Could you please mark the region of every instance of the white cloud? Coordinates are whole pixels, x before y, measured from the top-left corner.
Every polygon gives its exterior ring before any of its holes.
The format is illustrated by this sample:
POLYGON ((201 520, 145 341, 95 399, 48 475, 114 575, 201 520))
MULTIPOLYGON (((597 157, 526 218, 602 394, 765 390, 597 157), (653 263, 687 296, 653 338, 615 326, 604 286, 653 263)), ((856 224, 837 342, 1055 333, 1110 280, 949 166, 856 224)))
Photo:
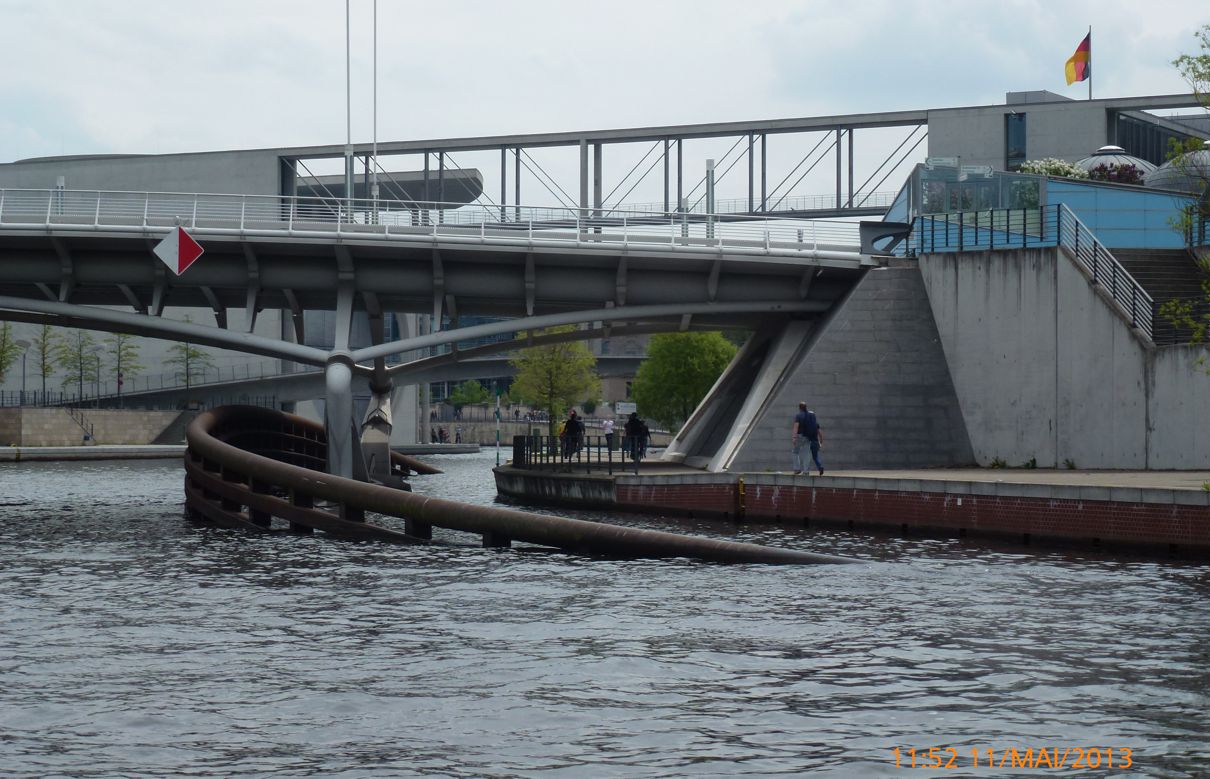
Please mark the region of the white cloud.
MULTIPOLYGON (((379 0, 379 140, 406 139, 639 126, 998 103, 1007 91, 1043 89, 1082 98, 1085 85, 1065 86, 1061 68, 1092 22, 1094 26, 1094 88, 1099 96, 1178 92, 1186 88, 1169 63, 1177 53, 1194 50, 1193 31, 1210 18, 1193 0, 1042 2, 1038 0, 872 0, 861 3, 768 1, 743 5, 727 0, 620 1, 604 5, 531 0, 512 4, 461 1, 421 4, 379 0)), ((185 151, 344 142, 345 135, 345 7, 340 1, 218 0, 202 3, 131 0, 104 4, 88 0, 0 0, 0 24, 8 33, 0 62, 0 160, 52 154, 185 151)), ((371 137, 371 0, 353 0, 353 134, 359 142, 371 137)), ((610 149, 622 173, 645 150, 610 149)), ((462 161, 498 171, 498 157, 462 161)), ((637 192, 653 198, 663 190, 649 181, 637 192)), ((796 160, 805 149, 776 151, 796 160)), ((702 155, 725 151, 702 146, 702 155)))

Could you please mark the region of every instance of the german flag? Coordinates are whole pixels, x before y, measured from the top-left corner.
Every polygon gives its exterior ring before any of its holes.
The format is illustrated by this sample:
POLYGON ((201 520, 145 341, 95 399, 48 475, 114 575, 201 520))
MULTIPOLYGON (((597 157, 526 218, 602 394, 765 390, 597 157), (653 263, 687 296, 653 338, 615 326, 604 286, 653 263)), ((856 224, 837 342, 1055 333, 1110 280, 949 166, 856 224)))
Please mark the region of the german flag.
POLYGON ((1065 69, 1067 85, 1070 85, 1078 81, 1084 81, 1090 78, 1091 72, 1091 33, 1090 31, 1077 48, 1072 57, 1067 60, 1065 69))

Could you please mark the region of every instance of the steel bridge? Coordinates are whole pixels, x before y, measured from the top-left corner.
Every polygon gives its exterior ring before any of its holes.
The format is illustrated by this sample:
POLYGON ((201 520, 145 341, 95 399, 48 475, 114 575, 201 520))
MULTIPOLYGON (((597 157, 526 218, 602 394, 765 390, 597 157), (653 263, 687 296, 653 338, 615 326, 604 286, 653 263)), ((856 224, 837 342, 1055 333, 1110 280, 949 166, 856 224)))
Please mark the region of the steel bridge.
POLYGON ((332 473, 351 477, 358 440, 385 449, 390 426, 389 395, 393 374, 404 375, 416 365, 386 366, 386 357, 484 336, 525 332, 524 344, 584 336, 582 332, 543 336, 536 331, 559 325, 589 323, 603 332, 682 330, 697 326, 755 326, 771 318, 817 317, 826 313, 877 260, 861 254, 857 224, 730 216, 511 207, 504 221, 496 208, 464 208, 435 219, 413 208, 384 208, 382 201, 347 201, 338 209, 325 199, 189 194, 49 190, 0 190, 0 305, 5 319, 122 332, 237 350, 324 368, 332 473), (513 317, 508 321, 413 335, 389 342, 384 337, 383 312, 431 313, 434 323, 468 314, 513 317), (183 226, 206 247, 206 256, 178 278, 151 253, 155 243, 176 226, 183 226), (243 308, 250 331, 257 312, 269 306, 292 313, 293 342, 227 329, 227 310, 243 308), (305 345, 303 311, 336 311, 335 344, 331 350, 305 345), (353 375, 366 377, 375 396, 359 435, 353 420, 353 375), (168 320, 160 316, 167 305, 211 309, 216 326, 168 320), (353 349, 351 338, 353 312, 368 314, 373 344, 353 349))

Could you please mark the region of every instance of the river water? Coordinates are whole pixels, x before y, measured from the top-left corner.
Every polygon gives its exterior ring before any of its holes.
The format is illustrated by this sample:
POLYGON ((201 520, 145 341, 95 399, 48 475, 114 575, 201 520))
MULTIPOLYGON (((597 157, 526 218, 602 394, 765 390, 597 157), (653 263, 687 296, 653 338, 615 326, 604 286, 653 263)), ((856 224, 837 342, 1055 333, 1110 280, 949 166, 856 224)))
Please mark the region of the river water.
MULTIPOLYGON (((802 567, 724 566, 683 561, 615 561, 462 545, 427 548, 293 536, 261 536, 188 524, 182 518, 182 469, 177 461, 0 464, 0 777, 346 777, 1014 776, 1027 775, 1200 777, 1210 775, 1210 566, 1199 564, 789 528, 618 516, 619 521, 859 557, 863 565, 802 567), (1012 749, 1067 749, 1066 770, 1025 770, 1002 758, 1012 749), (1071 770, 1077 749, 1098 748, 1096 770, 1071 770), (912 747, 922 767, 932 746, 948 769, 909 769, 912 747)), ((413 480, 416 491, 475 502, 493 501, 493 451, 432 459, 448 473, 413 480)))

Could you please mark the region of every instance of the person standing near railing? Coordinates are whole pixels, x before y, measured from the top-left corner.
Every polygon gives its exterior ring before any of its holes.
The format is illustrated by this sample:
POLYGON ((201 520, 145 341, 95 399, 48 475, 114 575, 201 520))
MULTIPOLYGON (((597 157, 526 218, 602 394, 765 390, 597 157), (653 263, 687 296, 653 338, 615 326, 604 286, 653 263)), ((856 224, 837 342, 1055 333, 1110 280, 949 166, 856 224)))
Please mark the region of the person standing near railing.
POLYGON ((582 421, 578 417, 575 410, 568 410, 568 417, 563 427, 563 459, 569 459, 577 453, 581 447, 585 428, 582 421))
POLYGON ((645 425, 636 412, 631 412, 624 427, 626 453, 636 462, 640 459, 645 448, 643 442, 645 425))
POLYGON ((605 418, 602 424, 602 430, 605 440, 606 440, 607 450, 611 452, 613 448, 613 440, 615 423, 612 416, 605 418))

